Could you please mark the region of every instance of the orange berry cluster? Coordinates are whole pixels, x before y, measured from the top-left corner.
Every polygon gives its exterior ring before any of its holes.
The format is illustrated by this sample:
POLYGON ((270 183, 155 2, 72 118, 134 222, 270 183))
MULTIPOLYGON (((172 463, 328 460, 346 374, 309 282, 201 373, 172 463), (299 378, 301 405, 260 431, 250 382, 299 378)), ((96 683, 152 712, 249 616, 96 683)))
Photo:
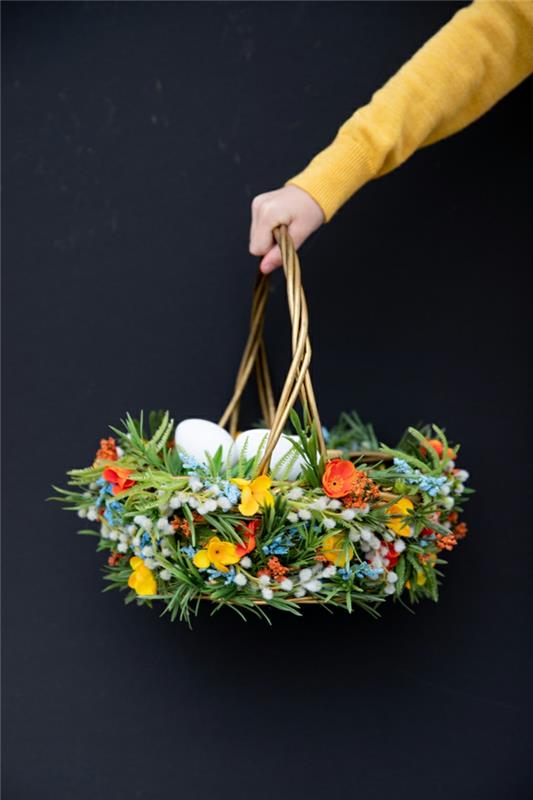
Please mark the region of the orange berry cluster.
POLYGON ((355 471, 355 472, 352 492, 341 500, 346 508, 360 508, 375 500, 379 499, 379 490, 375 482, 371 479, 363 471, 355 471))
POLYGON ((268 561, 269 573, 277 582, 281 582, 289 571, 289 568, 281 564, 281 563, 277 557, 273 556, 268 561))
POLYGON ((107 439, 100 439, 100 447, 96 453, 95 462, 96 463, 101 460, 109 460, 114 461, 118 459, 115 439, 112 436, 107 439))
POLYGON ((180 532, 186 537, 191 537, 191 532, 189 523, 187 520, 180 518, 176 515, 171 519, 170 524, 176 533, 180 532))
POLYGON ((435 539, 436 537, 436 545, 439 550, 444 550, 451 551, 457 544, 457 539, 453 532, 447 535, 444 535, 437 533, 435 539))

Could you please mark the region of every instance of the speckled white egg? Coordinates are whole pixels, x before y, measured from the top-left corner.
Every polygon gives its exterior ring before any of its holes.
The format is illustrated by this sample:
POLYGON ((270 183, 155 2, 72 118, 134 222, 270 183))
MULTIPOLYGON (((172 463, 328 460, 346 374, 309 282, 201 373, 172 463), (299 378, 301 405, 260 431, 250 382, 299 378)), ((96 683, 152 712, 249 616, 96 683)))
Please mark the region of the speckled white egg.
POLYGON ((201 419, 187 419, 180 422, 177 426, 175 436, 175 444, 178 450, 187 454, 203 464, 207 463, 206 453, 213 457, 219 448, 223 447, 223 459, 232 465, 235 460, 235 454, 234 441, 230 435, 225 429, 213 422, 201 419))
MULTIPOLYGON (((270 475, 275 479, 296 480, 300 475, 305 465, 304 460, 294 447, 292 440, 298 441, 296 436, 282 435, 275 447, 271 458, 270 475), (280 463, 283 458, 283 464, 280 463)), ((239 434, 235 442, 236 457, 237 461, 246 443, 246 458, 252 458, 258 452, 264 453, 270 430, 266 429, 252 429, 239 434)))

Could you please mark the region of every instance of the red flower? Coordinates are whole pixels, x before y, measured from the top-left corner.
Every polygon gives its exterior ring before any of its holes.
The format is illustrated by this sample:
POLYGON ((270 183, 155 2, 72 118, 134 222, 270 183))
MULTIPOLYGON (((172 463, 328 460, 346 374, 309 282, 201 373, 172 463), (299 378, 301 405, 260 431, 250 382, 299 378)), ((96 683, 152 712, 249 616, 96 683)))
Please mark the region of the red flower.
POLYGON ((134 470, 116 466, 117 467, 107 467, 103 472, 103 479, 114 485, 112 491, 114 496, 134 486, 136 482, 128 477, 134 470))
POLYGON ((254 550, 256 543, 256 539, 255 537, 257 530, 261 523, 259 519, 252 519, 247 525, 243 525, 241 530, 239 532, 244 540, 245 544, 236 544, 236 553, 240 558, 254 550))
POLYGON ((334 459, 329 461, 326 465, 322 481, 323 489, 328 496, 334 498, 342 498, 354 491, 357 481, 357 472, 352 462, 347 460, 339 459, 334 459))
POLYGON ((394 543, 388 543, 388 552, 385 554, 385 558, 389 560, 388 569, 393 569, 396 565, 400 557, 400 553, 397 552, 394 548, 394 543))

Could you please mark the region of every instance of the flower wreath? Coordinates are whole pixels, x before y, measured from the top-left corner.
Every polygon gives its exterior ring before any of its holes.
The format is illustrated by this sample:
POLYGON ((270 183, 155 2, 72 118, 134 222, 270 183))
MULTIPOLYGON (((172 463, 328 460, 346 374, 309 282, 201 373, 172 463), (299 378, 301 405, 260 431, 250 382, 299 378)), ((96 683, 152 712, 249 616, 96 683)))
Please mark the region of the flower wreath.
POLYGON ((225 605, 242 615, 246 610, 265 616, 268 606, 298 614, 304 603, 364 609, 375 616, 386 598, 413 604, 426 597, 437 601, 442 555, 466 535, 466 525, 458 519, 469 490, 464 485, 469 474, 455 465, 460 447, 450 444, 440 427, 409 428, 395 449, 379 444, 372 426, 364 425, 355 413, 344 415, 328 435, 321 425, 309 371, 311 357, 306 299, 302 287, 299 260, 285 225, 273 231, 281 250, 292 329, 292 360, 276 407, 262 332, 268 293, 268 278, 260 275, 254 291, 249 335, 237 374, 233 395, 218 425, 191 419, 175 427, 168 413, 151 413, 147 433, 143 421, 128 416, 122 429, 112 429, 116 436, 102 440, 92 467, 69 471, 70 489, 57 489, 58 497, 81 517, 99 524, 100 529, 79 532, 98 536, 98 551, 109 551, 105 574, 109 587, 127 591, 126 600, 150 605, 160 600, 171 617, 189 621, 206 599, 218 610, 225 605), (243 447, 237 434, 240 399, 254 367, 266 432, 248 431, 243 447), (303 410, 303 422, 293 408, 299 397, 303 410), (287 434, 289 417, 294 433, 287 434), (211 440, 203 438, 208 426, 211 440))
POLYGON ((409 428, 396 450, 377 443, 372 427, 363 425, 356 414, 346 414, 326 436, 334 456, 325 462, 317 457, 317 436, 313 426, 303 426, 293 411, 292 420, 298 436, 294 446, 304 463, 299 481, 286 480, 278 466, 278 479, 256 472, 261 451, 249 457, 244 451, 234 465, 224 462, 222 448, 202 463, 178 450, 173 439, 174 425, 168 414, 150 414, 153 436, 146 438, 142 420, 127 419, 123 431, 113 429, 117 437, 102 440, 92 467, 68 472, 72 489, 58 489, 59 497, 82 518, 99 524, 99 531, 83 530, 79 533, 98 536, 97 550, 109 553, 104 575, 109 587, 127 591, 126 600, 150 605, 163 600, 165 613, 189 621, 204 598, 213 602, 215 611, 225 605, 240 613, 247 610, 265 615, 265 605, 299 614, 299 605, 310 602, 352 610, 356 606, 376 615, 385 598, 414 603, 425 597, 436 601, 443 557, 466 535, 466 523, 458 521, 463 502, 470 491, 464 484, 469 474, 455 465, 459 446, 450 446, 442 429, 409 428))

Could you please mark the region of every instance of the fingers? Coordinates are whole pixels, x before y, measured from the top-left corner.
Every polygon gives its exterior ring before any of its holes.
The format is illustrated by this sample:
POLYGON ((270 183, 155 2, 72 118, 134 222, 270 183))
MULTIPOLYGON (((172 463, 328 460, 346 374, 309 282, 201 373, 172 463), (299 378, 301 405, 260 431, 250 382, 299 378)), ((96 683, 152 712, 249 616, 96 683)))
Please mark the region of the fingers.
MULTIPOLYGON (((281 251, 278 244, 269 250, 260 263, 260 271, 264 274, 268 274, 282 265, 281 251)), ((292 238, 297 250, 309 236, 305 226, 296 220, 288 226, 288 231, 292 238)))
POLYGON ((324 214, 318 203, 306 192, 295 186, 289 185, 277 190, 259 195, 252 201, 252 218, 250 230, 250 252, 254 255, 262 257, 260 267, 262 274, 268 274, 281 265, 281 254, 272 234, 273 229, 282 224, 286 224, 297 249, 324 221, 324 214))
POLYGON ((288 224, 291 219, 286 219, 277 202, 269 196, 271 193, 259 195, 252 201, 252 220, 250 232, 250 245, 249 247, 251 254, 258 256, 264 256, 273 248, 275 243, 272 233, 273 228, 282 223, 288 224))
POLYGON ((270 273, 282 265, 281 253, 278 245, 276 245, 265 255, 260 264, 260 271, 264 274, 268 274, 270 273))

